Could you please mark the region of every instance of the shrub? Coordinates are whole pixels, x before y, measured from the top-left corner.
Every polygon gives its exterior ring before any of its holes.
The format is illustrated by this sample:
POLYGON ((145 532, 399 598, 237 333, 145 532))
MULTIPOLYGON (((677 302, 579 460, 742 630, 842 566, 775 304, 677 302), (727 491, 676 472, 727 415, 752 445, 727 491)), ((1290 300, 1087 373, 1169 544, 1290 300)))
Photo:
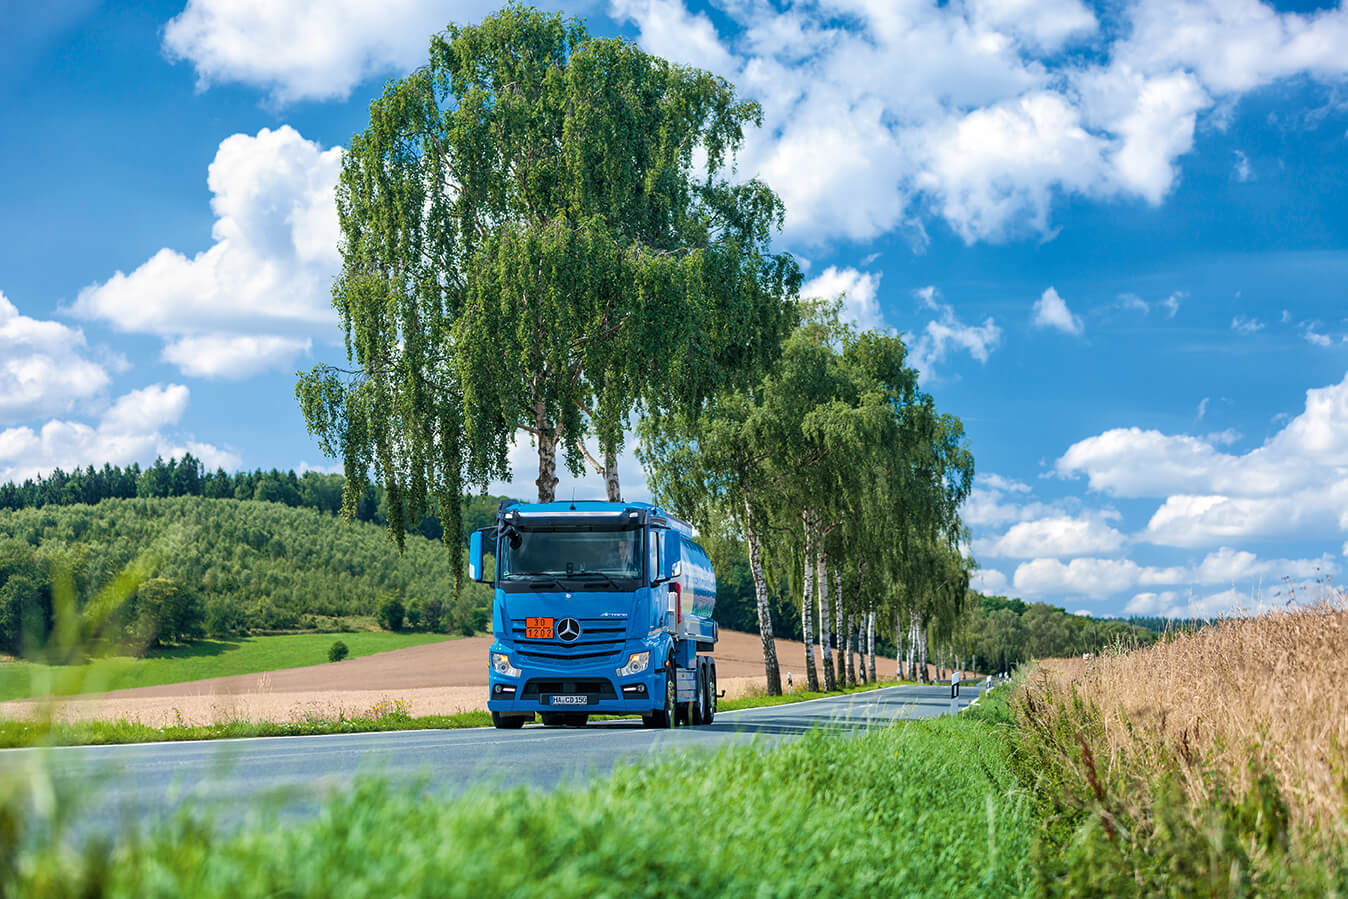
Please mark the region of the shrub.
POLYGON ((405 608, 401 600, 391 594, 380 601, 375 618, 382 628, 391 631, 400 631, 404 625, 405 608))
POLYGON ((441 632, 443 625, 443 604, 438 598, 425 601, 423 608, 423 623, 426 630, 430 632, 441 632))
POLYGON ((346 658, 349 654, 349 650, 346 644, 340 640, 336 640, 331 646, 328 652, 328 660, 331 662, 338 662, 346 658))
POLYGON ((407 623, 410 629, 415 631, 419 629, 424 619, 424 605, 422 600, 418 598, 414 598, 407 604, 406 617, 407 623))
POLYGON ((214 637, 225 637, 237 635, 245 630, 245 618, 243 610, 234 602, 224 597, 213 597, 206 603, 205 626, 208 635, 214 637))

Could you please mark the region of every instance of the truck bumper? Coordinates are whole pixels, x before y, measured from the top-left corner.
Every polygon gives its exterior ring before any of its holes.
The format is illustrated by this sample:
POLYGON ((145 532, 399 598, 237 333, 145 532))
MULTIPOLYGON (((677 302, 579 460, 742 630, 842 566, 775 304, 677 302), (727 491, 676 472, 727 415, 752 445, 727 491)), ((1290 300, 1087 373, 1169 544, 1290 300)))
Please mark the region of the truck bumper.
POLYGON ((665 673, 663 668, 651 667, 635 675, 617 677, 616 670, 627 656, 623 654, 606 660, 602 667, 592 664, 584 666, 535 666, 519 669, 519 676, 504 676, 493 670, 489 672, 488 711, 506 714, 526 714, 544 712, 574 712, 594 714, 649 714, 662 705, 665 673))

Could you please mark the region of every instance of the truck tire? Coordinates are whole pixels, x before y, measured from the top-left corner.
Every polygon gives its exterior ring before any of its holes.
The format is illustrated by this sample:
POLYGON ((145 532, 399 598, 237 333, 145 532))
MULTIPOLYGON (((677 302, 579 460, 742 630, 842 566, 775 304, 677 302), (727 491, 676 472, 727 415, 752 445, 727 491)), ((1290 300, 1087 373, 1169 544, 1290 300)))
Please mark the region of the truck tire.
POLYGON ((714 660, 709 660, 706 668, 708 689, 706 695, 706 704, 703 719, 704 726, 714 723, 718 703, 716 670, 714 660))
POLYGON ((665 700, 663 708, 650 715, 643 715, 642 722, 645 727, 664 729, 674 726, 676 711, 676 698, 675 679, 672 661, 666 664, 665 700))
POLYGON ((525 717, 516 715, 512 716, 504 715, 498 712, 492 712, 491 717, 493 725, 499 729, 518 729, 523 727, 526 722, 532 718, 532 716, 525 717))
POLYGON ((706 707, 706 673, 705 659, 698 657, 695 672, 695 698, 691 704, 690 723, 694 726, 701 726, 704 722, 704 715, 706 707))

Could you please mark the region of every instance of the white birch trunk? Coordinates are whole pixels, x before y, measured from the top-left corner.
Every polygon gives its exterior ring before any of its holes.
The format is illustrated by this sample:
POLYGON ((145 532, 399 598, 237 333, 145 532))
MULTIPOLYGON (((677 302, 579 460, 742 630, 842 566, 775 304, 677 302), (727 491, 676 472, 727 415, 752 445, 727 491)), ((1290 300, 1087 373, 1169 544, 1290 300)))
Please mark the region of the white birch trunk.
POLYGON ((747 542, 755 593, 767 685, 768 695, 780 695, 782 691, 780 674, 771 619, 768 593, 763 572, 760 549, 756 533, 753 526, 751 508, 746 500, 745 507, 745 521, 747 542))
POLYGON ((616 452, 614 448, 609 447, 605 449, 604 476, 607 500, 611 502, 622 502, 616 452))
POLYGON ((847 685, 850 687, 856 687, 856 667, 852 659, 852 636, 856 631, 856 615, 849 615, 847 618, 847 637, 843 641, 843 646, 847 660, 847 685))
POLYGON ((824 687, 827 692, 837 690, 837 683, 831 650, 831 621, 828 585, 828 573, 824 554, 816 547, 815 565, 818 576, 816 588, 818 596, 819 616, 819 641, 824 678, 824 687))
POLYGON ((877 677, 875 646, 876 622, 876 614, 873 609, 867 613, 867 662, 869 682, 876 683, 877 677))
POLYGON ((931 682, 928 671, 928 653, 929 649, 928 644, 925 620, 919 620, 918 627, 918 634, 919 672, 921 682, 925 684, 931 682))
POLYGON ((807 682, 807 688, 814 693, 819 690, 818 676, 815 668, 812 626, 811 619, 814 611, 812 607, 814 578, 813 559, 813 546, 807 515, 802 516, 804 526, 803 561, 802 633, 804 645, 807 682))
POLYGON ((844 603, 840 587, 841 582, 839 571, 839 566, 835 564, 832 568, 833 586, 833 600, 836 608, 835 617, 836 625, 834 633, 833 642, 837 649, 836 662, 836 673, 837 681, 840 687, 845 683, 844 658, 846 651, 844 603))
POLYGON ((901 614, 897 609, 895 613, 896 655, 896 679, 901 681, 904 679, 905 655, 905 642, 903 638, 903 634, 901 622, 901 614))
POLYGON ((539 503, 552 502, 555 498, 555 489, 558 482, 556 475, 556 451, 558 440, 557 430, 547 418, 545 403, 540 400, 534 404, 534 425, 536 432, 537 448, 539 463, 539 472, 536 484, 538 491, 538 499, 539 503))

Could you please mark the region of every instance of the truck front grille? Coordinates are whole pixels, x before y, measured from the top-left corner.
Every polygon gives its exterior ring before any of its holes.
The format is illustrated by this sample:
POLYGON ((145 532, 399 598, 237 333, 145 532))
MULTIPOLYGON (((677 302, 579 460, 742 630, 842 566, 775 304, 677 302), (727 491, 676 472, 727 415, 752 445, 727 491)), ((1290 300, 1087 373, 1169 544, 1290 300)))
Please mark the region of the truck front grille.
POLYGON ((512 636, 519 655, 528 658, 555 660, 577 660, 601 658, 621 653, 625 643, 627 626, 625 618, 606 617, 602 618, 578 618, 581 628, 581 635, 575 641, 565 642, 555 638, 543 640, 526 638, 526 622, 524 618, 511 619, 512 636))

